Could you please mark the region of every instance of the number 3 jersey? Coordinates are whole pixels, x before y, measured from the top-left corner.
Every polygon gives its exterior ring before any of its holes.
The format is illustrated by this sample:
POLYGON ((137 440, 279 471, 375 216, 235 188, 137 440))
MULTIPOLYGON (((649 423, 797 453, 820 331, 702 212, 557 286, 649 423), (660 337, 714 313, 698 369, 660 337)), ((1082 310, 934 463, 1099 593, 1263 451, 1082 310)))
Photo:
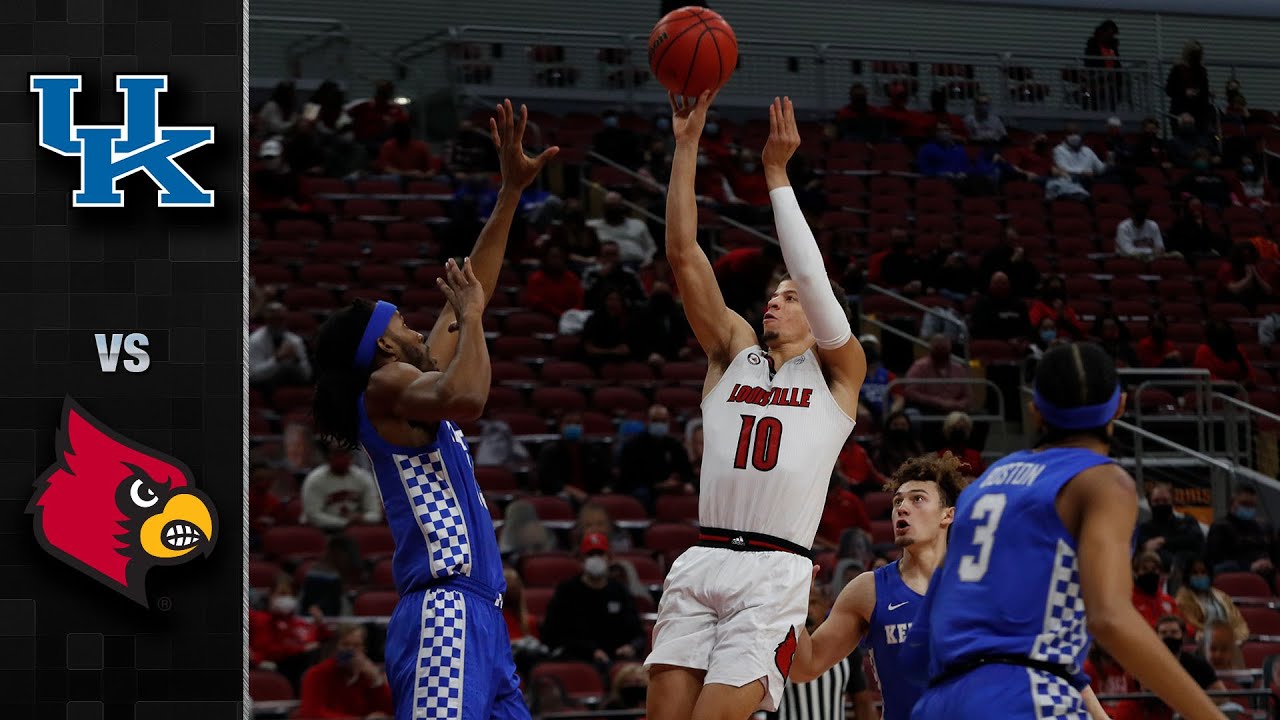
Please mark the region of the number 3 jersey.
POLYGON ((741 350, 702 403, 704 440, 699 517, 702 526, 770 535, 810 548, 816 534, 835 462, 855 423, 836 403, 813 348, 778 367, 772 376, 768 357, 759 346, 741 350))
POLYGON ((1010 654, 1064 666, 1079 690, 1089 683, 1082 669, 1089 643, 1077 556, 1077 543, 1060 521, 1055 502, 1064 485, 1083 470, 1112 462, 1109 458, 1084 449, 1059 448, 1017 452, 997 462, 959 495, 944 564, 935 572, 926 599, 926 610, 911 629, 909 644, 928 641, 930 679, 937 676, 948 666, 979 656, 1010 654))

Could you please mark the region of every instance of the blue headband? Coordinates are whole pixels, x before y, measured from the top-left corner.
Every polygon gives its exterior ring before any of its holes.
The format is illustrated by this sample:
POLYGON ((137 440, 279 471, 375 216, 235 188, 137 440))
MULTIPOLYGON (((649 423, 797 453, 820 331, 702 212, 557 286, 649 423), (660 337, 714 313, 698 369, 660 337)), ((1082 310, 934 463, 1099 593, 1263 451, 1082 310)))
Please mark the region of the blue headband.
POLYGON ((369 320, 355 355, 355 366, 357 370, 367 370, 372 363, 375 353, 378 339, 383 335, 391 319, 397 311, 397 307, 393 304, 383 301, 378 301, 369 320))
POLYGON ((1066 430, 1079 430, 1103 427, 1113 420, 1120 401, 1121 391, 1118 383, 1111 397, 1105 403, 1069 408, 1058 408, 1042 396, 1037 389, 1034 393, 1033 402, 1043 418, 1049 425, 1066 430))

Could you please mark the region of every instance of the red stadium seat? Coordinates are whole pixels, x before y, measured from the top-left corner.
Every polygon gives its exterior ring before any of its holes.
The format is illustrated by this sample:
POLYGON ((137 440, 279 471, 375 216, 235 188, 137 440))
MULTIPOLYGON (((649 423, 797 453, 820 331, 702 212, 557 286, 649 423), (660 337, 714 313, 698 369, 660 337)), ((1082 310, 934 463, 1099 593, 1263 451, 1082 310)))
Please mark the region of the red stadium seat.
POLYGON ((403 192, 403 188, 402 183, 398 180, 372 179, 356 180, 353 191, 355 194, 368 195, 376 195, 399 194, 403 192))
POLYGON ((525 408, 525 398, 520 391, 506 387, 496 386, 490 388, 485 408, 486 413, 502 410, 513 410, 525 408))
POLYGON ((520 360, 544 357, 547 353, 546 342, 530 337, 511 337, 503 336, 495 339, 492 346, 494 357, 509 360, 520 360))
POLYGON ((894 541, 894 529, 892 520, 873 520, 871 524, 872 530, 872 540, 874 544, 892 544, 894 541))
POLYGON ((1245 642, 1241 647, 1244 663, 1247 669, 1258 669, 1262 668, 1267 658, 1280 653, 1280 642, 1245 642))
POLYGON ((481 490, 486 493, 508 493, 518 490, 517 480, 513 472, 507 467, 478 465, 474 469, 476 480, 481 490))
POLYGON ((334 223, 332 230, 332 235, 335 240, 347 242, 367 242, 377 239, 378 235, 377 228, 372 224, 364 221, 354 220, 342 220, 334 223))
POLYGON ((564 499, 558 496, 530 496, 522 499, 532 506, 541 521, 576 521, 576 516, 571 505, 564 499))
POLYGON ((562 582, 582 574, 582 562, 567 553, 533 553, 523 555, 520 560, 520 574, 526 588, 540 587, 553 588, 562 582))
POLYGON ((344 265, 333 263, 311 263, 302 266, 299 270, 298 276, 301 283, 312 285, 320 285, 324 284, 335 285, 343 285, 351 282, 351 273, 344 265))
POLYGON ((285 560, 297 560, 312 559, 320 556, 324 553, 327 543, 327 535, 318 528, 306 526, 294 526, 282 527, 278 526, 267 529, 263 535, 262 545, 264 553, 269 557, 285 560))
POLYGON ((368 562, 375 562, 393 554, 395 549, 395 542, 389 527, 383 523, 378 525, 350 525, 342 532, 345 536, 353 541, 358 548, 363 559, 368 562))
POLYGON ((535 685, 542 678, 553 678, 557 680, 570 700, 581 703, 603 699, 605 691, 601 677, 592 665, 582 662, 543 662, 534 666, 529 679, 531 686, 535 685))
POLYGON ((616 559, 628 561, 636 571, 637 576, 640 582, 651 587, 663 585, 664 575, 662 568, 648 551, 626 551, 615 553, 616 559))
POLYGON ((393 564, 391 558, 384 558, 374 565, 371 575, 371 584, 374 588, 381 589, 394 589, 395 585, 394 578, 393 564))
POLYGON ((249 564, 249 587, 269 591, 274 587, 277 580, 284 571, 277 563, 263 560, 251 560, 249 564))
POLYGON ((498 411, 493 413, 489 419, 504 422, 510 427, 512 433, 517 436, 526 435, 538 435, 550 432, 546 422, 542 417, 532 413, 520 411, 498 411))
POLYGON ((543 365, 540 374, 541 378, 545 383, 553 385, 576 386, 588 386, 596 384, 599 380, 592 368, 584 363, 573 361, 549 361, 543 365))
POLYGON ((296 240, 319 240, 326 237, 324 226, 317 222, 310 220, 293 219, 295 220, 282 220, 276 223, 274 235, 277 240, 291 239, 296 240))
POLYGON ((662 387, 657 389, 654 399, 655 403, 665 405, 672 413, 683 414, 699 410, 702 400, 702 391, 686 387, 662 387))
POLYGON ((532 615, 540 617, 545 617, 547 609, 555 591, 555 587, 526 587, 523 594, 526 610, 532 615))
POLYGON ((655 523, 645 530, 644 537, 644 544, 646 548, 656 551, 666 553, 674 551, 682 552, 698 542, 699 532, 698 528, 686 523, 655 523))
POLYGON ((699 362, 680 361, 666 363, 660 368, 663 381, 693 385, 701 388, 705 381, 707 369, 707 364, 699 362))
POLYGON ((536 384, 537 376, 527 364, 508 360, 494 360, 491 364, 491 379, 493 383, 511 385, 519 387, 536 384))
POLYGON ((504 325, 505 334, 516 336, 527 336, 541 334, 557 334, 557 325, 556 321, 540 313, 530 312, 516 312, 506 318, 504 325))
POLYGON ((402 286, 406 284, 408 279, 404 269, 395 265, 385 265, 374 263, 366 263, 357 269, 356 276, 359 281, 365 285, 402 286))
POLYGON ((616 385, 623 384, 640 387, 648 387, 653 385, 656 381, 653 368, 649 364, 641 362, 626 362, 624 363, 611 363, 604 366, 601 372, 601 376, 607 383, 616 385))
POLYGON ((1267 607, 1245 605, 1238 608, 1247 625, 1251 636, 1280 636, 1280 611, 1267 607))
POLYGON ((591 496, 588 501, 602 506, 610 516, 613 521, 645 521, 649 519, 648 513, 645 508, 636 498, 628 495, 612 493, 591 496))
POLYGON ((984 340, 976 339, 970 342, 970 351, 971 357, 978 358, 989 364, 1015 364, 1021 361, 1022 354, 1011 344, 1003 340, 984 340))
POLYGON ((286 306, 296 310, 330 310, 336 308, 338 302, 331 291, 313 287, 290 287, 284 293, 282 301, 286 306))
POLYGON ((393 590, 365 590, 358 594, 353 603, 353 611, 356 616, 369 617, 386 617, 392 615, 399 600, 399 594, 393 590))
POLYGON ((1272 590, 1262 578, 1253 572, 1224 572, 1213 578, 1213 586, 1232 597, 1264 598, 1272 596, 1272 590))
POLYGON ((863 499, 864 504, 869 517, 873 520, 882 520, 888 518, 892 511, 892 494, 885 492, 870 492, 863 499))
POLYGON ((699 499, 697 495, 681 495, 663 494, 658 497, 656 504, 656 520, 666 523, 679 522, 697 522, 699 499))
POLYGON ((595 391, 592 404, 597 409, 604 412, 617 413, 644 412, 649 406, 649 401, 636 389, 624 387, 613 388, 607 387, 600 387, 595 391))
POLYGON ((354 198, 343 202, 342 214, 346 218, 357 218, 363 216, 387 216, 392 215, 390 208, 385 201, 366 198, 354 198))
POLYGON ((407 261, 419 259, 422 254, 420 248, 410 244, 388 241, 375 241, 370 245, 368 257, 368 261, 383 263, 403 264, 407 261))
POLYGON ((294 278, 292 271, 286 266, 281 265, 253 263, 250 269, 250 274, 258 286, 285 284, 292 282, 294 278))
POLYGON ((288 701, 296 699, 293 688, 288 679, 276 671, 258 669, 250 669, 248 679, 249 693, 252 700, 258 702, 288 701))
POLYGON ((568 411, 579 412, 587 408, 587 403, 583 393, 573 388, 551 387, 539 387, 534 390, 529 400, 534 408, 542 412, 558 414, 568 411))
POLYGON ((390 242, 421 245, 433 242, 433 235, 430 229, 422 224, 409 222, 401 222, 388 225, 385 229, 386 242, 390 242))

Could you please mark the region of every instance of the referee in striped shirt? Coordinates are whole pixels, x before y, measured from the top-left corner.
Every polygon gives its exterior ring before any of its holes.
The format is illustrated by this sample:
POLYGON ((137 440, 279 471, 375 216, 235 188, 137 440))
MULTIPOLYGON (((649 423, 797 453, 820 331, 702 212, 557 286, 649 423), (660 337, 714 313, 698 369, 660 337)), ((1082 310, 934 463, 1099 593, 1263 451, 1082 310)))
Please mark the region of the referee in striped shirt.
MULTIPOLYGON (((810 683, 787 683, 777 711, 766 715, 767 720, 845 720, 845 696, 854 700, 856 720, 872 720, 877 717, 863 668, 864 651, 860 648, 810 683)), ((806 623, 811 635, 827 616, 832 602, 824 586, 815 582, 811 590, 806 623)))

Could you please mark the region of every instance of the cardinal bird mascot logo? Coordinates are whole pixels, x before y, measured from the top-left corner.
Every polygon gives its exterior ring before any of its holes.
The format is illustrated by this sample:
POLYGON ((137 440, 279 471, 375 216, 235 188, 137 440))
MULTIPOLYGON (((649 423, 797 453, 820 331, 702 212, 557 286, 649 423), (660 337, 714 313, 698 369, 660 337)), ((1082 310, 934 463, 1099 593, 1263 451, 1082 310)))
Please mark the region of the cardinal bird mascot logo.
POLYGON ((146 607, 145 576, 150 567, 183 564, 198 555, 209 555, 215 544, 216 511, 206 495, 193 487, 190 471, 182 462, 118 435, 88 413, 69 396, 64 403, 62 425, 56 441, 57 461, 35 482, 36 492, 26 511, 35 516, 35 536, 47 552, 146 607))
POLYGON ((790 671, 793 661, 797 646, 797 637, 794 628, 789 628, 786 637, 780 642, 775 651, 775 662, 784 680, 789 678, 790 671))

